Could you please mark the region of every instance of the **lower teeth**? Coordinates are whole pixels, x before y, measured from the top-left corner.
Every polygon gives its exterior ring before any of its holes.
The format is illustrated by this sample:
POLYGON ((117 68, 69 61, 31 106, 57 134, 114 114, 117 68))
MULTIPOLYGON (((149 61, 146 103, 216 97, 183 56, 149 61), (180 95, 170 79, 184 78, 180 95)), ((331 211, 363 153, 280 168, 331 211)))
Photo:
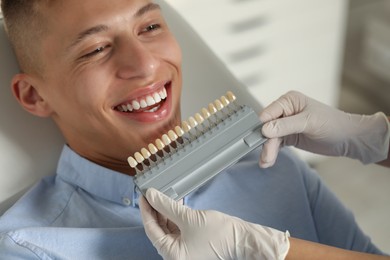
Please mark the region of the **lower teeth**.
POLYGON ((150 112, 151 113, 157 111, 160 106, 157 106, 149 110, 145 111, 146 112, 150 112))

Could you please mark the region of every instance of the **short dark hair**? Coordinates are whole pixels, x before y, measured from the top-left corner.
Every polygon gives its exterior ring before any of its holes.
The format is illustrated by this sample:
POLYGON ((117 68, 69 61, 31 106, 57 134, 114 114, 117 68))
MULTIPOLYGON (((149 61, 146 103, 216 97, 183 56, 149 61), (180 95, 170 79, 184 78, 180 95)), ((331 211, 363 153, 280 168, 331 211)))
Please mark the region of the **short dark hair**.
POLYGON ((1 0, 1 7, 4 19, 4 23, 7 34, 13 48, 17 57, 20 68, 23 72, 29 72, 38 73, 42 70, 43 66, 40 59, 39 54, 42 51, 40 47, 40 41, 44 35, 45 29, 45 18, 43 14, 43 4, 47 3, 51 0, 1 0))

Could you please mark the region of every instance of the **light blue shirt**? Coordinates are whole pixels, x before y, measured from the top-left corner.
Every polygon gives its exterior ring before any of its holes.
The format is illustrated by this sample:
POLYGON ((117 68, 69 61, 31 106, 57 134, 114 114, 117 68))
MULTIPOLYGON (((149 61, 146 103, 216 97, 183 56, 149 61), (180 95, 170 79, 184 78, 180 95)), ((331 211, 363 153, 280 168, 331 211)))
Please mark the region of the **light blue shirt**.
MULTIPOLYGON (((0 218, 0 259, 161 259, 145 235, 138 207, 138 195, 134 190, 133 178, 95 164, 83 158, 65 146, 62 153, 55 176, 47 177, 34 187, 0 218)), ((241 218, 245 220, 283 230, 289 230, 292 236, 349 249, 374 253, 381 253, 361 231, 356 224, 352 215, 324 185, 316 173, 305 164, 296 158, 287 150, 283 150, 279 155, 276 165, 268 169, 260 169, 257 164, 258 150, 252 153, 185 198, 185 203, 195 209, 215 209, 241 218)))

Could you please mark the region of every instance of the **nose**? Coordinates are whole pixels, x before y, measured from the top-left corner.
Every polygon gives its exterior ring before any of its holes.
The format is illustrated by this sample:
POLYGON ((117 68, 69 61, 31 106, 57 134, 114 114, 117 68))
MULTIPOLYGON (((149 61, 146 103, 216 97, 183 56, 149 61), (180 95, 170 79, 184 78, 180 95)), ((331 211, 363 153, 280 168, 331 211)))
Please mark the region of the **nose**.
POLYGON ((137 78, 143 78, 152 76, 158 68, 160 64, 160 60, 157 55, 153 50, 152 46, 148 45, 149 44, 138 40, 132 40, 134 41, 127 42, 120 47, 118 52, 116 53, 117 57, 118 65, 117 76, 122 79, 137 78))

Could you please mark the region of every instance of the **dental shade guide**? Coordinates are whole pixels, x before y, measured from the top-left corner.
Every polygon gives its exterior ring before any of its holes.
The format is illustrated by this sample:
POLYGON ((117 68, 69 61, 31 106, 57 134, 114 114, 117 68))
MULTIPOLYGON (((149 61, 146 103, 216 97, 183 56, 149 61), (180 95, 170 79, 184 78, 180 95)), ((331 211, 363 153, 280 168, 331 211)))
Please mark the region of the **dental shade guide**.
POLYGON ((153 144, 149 144, 147 148, 143 148, 133 156, 128 157, 128 163, 136 172, 134 183, 141 193, 145 195, 147 189, 153 187, 173 199, 179 200, 194 190, 200 187, 223 170, 236 162, 241 158, 264 143, 267 139, 261 134, 262 123, 255 112, 249 107, 245 105, 239 105, 234 94, 229 91, 226 95, 209 104, 208 109, 204 108, 186 121, 182 121, 182 126, 177 126, 159 139, 153 144))

